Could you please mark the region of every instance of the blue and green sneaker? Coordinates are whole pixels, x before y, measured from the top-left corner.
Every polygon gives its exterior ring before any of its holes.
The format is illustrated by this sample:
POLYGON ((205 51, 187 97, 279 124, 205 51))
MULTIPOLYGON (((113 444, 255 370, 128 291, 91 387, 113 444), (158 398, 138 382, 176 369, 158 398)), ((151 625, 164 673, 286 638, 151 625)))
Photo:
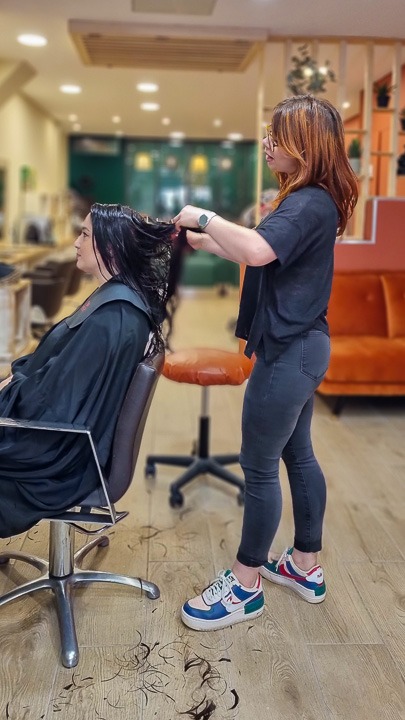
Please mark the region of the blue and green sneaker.
POLYGON ((261 615, 264 608, 264 599, 260 574, 254 588, 246 588, 240 583, 230 569, 221 572, 214 582, 205 589, 200 596, 184 603, 181 612, 182 621, 189 627, 195 630, 206 631, 219 629, 246 620, 251 620, 261 615))
POLYGON ((319 603, 324 600, 326 593, 326 586, 324 580, 323 570, 320 565, 316 565, 306 572, 298 568, 293 561, 292 556, 293 548, 285 550, 279 559, 267 562, 259 570, 261 576, 276 584, 287 586, 310 603, 319 603))

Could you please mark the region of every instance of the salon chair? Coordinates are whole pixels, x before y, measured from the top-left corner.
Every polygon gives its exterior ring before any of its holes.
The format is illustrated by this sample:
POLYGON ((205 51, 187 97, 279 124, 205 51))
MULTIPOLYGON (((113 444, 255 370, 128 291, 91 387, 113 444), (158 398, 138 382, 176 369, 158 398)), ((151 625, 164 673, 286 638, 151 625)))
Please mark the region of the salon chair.
POLYGON ((0 418, 0 427, 29 428, 33 430, 61 431, 87 435, 100 478, 100 486, 83 500, 80 506, 46 519, 50 521, 49 540, 49 559, 45 560, 8 549, 0 552, 0 566, 6 564, 11 559, 28 562, 42 573, 38 579, 27 582, 0 597, 0 607, 11 601, 39 590, 47 589, 52 590, 56 604, 60 631, 63 665, 70 668, 78 665, 79 653, 73 611, 73 591, 75 586, 92 582, 104 582, 125 585, 141 589, 149 598, 156 599, 161 595, 159 589, 154 583, 138 578, 113 573, 81 569, 81 563, 90 550, 97 546, 106 547, 109 543, 109 537, 102 533, 128 515, 126 511, 118 512, 115 508, 115 503, 122 498, 132 481, 147 416, 164 360, 162 353, 138 365, 125 397, 119 416, 115 432, 108 475, 104 476, 99 464, 96 449, 89 429, 77 426, 24 421, 0 418), (96 536, 75 553, 74 551, 75 531, 88 535, 96 536), (83 527, 81 523, 102 525, 92 531, 83 527))
POLYGON ((184 500, 181 488, 198 476, 208 473, 238 488, 239 492, 237 498, 240 505, 244 503, 244 481, 237 475, 228 470, 225 465, 239 463, 239 454, 210 455, 209 445, 210 437, 209 388, 215 385, 241 385, 249 376, 254 363, 243 354, 210 348, 195 348, 174 352, 166 356, 163 372, 165 377, 176 382, 200 385, 202 389, 201 396, 201 408, 198 437, 191 455, 149 455, 146 460, 145 477, 155 478, 157 464, 188 468, 170 487, 169 504, 173 507, 182 507, 184 500))
POLYGON ((66 295, 76 266, 76 258, 67 258, 69 259, 49 260, 45 264, 38 265, 33 272, 41 272, 45 271, 51 273, 52 277, 62 279, 64 282, 64 293, 66 295))
POLYGON ((34 337, 39 338, 54 324, 54 318, 59 311, 62 305, 65 289, 65 279, 56 277, 47 277, 31 276, 31 326, 34 337))
POLYGON ((72 273, 64 295, 71 296, 77 293, 80 288, 82 279, 84 275, 82 271, 75 266, 72 273))

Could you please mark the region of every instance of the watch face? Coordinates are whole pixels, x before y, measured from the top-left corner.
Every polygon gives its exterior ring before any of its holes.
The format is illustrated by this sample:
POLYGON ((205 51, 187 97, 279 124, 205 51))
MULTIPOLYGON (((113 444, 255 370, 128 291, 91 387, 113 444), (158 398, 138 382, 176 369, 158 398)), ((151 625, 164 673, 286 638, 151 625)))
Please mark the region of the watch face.
POLYGON ((208 222, 208 218, 207 215, 203 214, 199 217, 198 224, 201 229, 205 228, 208 222))

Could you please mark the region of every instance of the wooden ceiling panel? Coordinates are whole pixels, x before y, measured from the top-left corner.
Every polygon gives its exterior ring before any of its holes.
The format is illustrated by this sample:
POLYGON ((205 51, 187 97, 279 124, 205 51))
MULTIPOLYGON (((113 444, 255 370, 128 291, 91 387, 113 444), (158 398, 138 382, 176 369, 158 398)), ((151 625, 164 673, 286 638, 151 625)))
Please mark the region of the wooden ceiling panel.
POLYGON ((173 70, 198 70, 236 72, 244 72, 257 52, 258 44, 255 39, 222 37, 177 37, 157 34, 153 35, 128 34, 128 28, 121 34, 116 31, 111 33, 110 26, 106 25, 105 30, 94 32, 71 28, 70 34, 82 60, 85 65, 103 67, 132 68, 165 68, 173 70))

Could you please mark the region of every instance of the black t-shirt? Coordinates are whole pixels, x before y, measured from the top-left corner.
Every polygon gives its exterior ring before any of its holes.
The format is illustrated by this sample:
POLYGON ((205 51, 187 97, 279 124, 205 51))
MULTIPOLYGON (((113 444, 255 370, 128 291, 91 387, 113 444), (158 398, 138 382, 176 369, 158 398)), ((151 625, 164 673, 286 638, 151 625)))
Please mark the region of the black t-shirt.
POLYGON ((321 188, 309 186, 292 193, 283 200, 275 211, 270 214, 256 227, 256 231, 268 242, 277 256, 276 260, 262 267, 247 267, 242 293, 239 315, 235 333, 237 337, 247 340, 245 354, 249 357, 263 343, 266 361, 272 361, 288 346, 297 335, 314 328, 328 332, 326 313, 332 284, 334 252, 338 222, 337 208, 330 194, 321 188))

